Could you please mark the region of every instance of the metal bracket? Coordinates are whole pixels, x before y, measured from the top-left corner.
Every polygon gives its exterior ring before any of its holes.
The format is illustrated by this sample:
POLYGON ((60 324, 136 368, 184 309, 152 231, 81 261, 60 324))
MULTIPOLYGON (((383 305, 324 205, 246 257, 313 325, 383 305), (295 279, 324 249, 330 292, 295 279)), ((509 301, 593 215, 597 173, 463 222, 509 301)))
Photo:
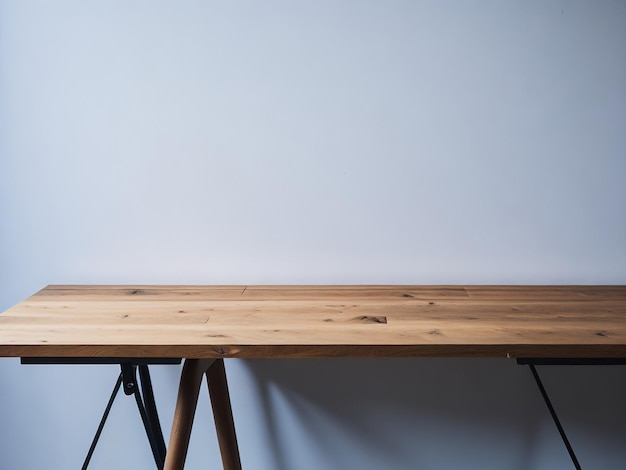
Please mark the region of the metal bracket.
POLYGON ((137 381, 136 370, 137 366, 129 362, 125 362, 120 364, 121 368, 121 373, 124 393, 128 396, 133 395, 137 390, 137 381))
POLYGON ((626 365, 626 358, 517 358, 517 363, 520 365, 566 365, 579 365, 583 366, 592 365, 626 365))

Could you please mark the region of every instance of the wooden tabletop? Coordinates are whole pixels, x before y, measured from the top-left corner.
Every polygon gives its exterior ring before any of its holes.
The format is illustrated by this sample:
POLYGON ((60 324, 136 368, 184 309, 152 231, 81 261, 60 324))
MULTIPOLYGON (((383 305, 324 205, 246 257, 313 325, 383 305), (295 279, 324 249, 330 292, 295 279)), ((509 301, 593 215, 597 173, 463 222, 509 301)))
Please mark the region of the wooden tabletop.
POLYGON ((49 286, 0 315, 0 356, 61 357, 163 357, 198 358, 232 357, 259 358, 306 357, 579 357, 626 358, 626 286, 103 286, 85 285, 81 286, 49 286))

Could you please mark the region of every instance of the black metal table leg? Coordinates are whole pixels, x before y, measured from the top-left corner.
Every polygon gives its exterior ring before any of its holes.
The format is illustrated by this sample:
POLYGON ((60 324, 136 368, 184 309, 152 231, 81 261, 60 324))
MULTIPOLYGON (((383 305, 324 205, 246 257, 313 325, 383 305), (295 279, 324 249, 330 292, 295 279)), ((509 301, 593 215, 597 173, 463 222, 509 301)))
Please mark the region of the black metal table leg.
POLYGON ((147 418, 150 426, 153 432, 154 443, 162 466, 164 464, 166 452, 166 446, 158 414, 148 367, 147 365, 139 365, 138 368, 141 385, 143 400, 147 418))
POLYGON ((103 415, 85 460, 82 467, 81 466, 82 470, 86 470, 90 462, 103 429, 111 409, 114 401, 118 393, 122 383, 122 374, 120 374, 118 378, 103 415))
POLYGON ((568 365, 626 365, 626 358, 518 358, 516 362, 520 365, 528 365, 554 422, 571 458, 576 470, 581 470, 581 466, 568 439, 555 410, 543 385, 535 366, 538 365, 559 365, 563 366, 568 365))
POLYGON ((156 430, 153 423, 158 423, 158 417, 152 391, 151 383, 147 369, 147 365, 139 366, 144 368, 143 377, 148 379, 148 384, 141 383, 141 389, 137 379, 137 366, 131 363, 121 363, 124 388, 125 394, 134 396, 149 442, 155 462, 158 470, 162 470, 165 462, 165 451, 160 448, 159 444, 163 439, 160 427, 156 430), (146 408, 143 397, 147 397, 151 404, 150 411, 146 408))
POLYGON ((91 365, 102 364, 117 365, 121 366, 121 372, 114 387, 81 470, 86 470, 90 462, 111 410, 114 400, 122 387, 126 395, 134 395, 151 448, 156 465, 158 470, 163 470, 166 453, 166 447, 157 411, 152 384, 149 372, 148 365, 174 365, 182 363, 180 358, 113 358, 107 357, 97 358, 83 357, 79 358, 67 357, 47 357, 43 358, 21 357, 22 364, 43 365, 61 364, 66 365, 73 364, 91 365), (137 378, 137 369, 140 373, 137 378))
POLYGON ((528 364, 537 385, 554 422, 565 445, 576 470, 581 470, 580 464, 561 424, 557 414, 542 383, 534 364, 528 364))

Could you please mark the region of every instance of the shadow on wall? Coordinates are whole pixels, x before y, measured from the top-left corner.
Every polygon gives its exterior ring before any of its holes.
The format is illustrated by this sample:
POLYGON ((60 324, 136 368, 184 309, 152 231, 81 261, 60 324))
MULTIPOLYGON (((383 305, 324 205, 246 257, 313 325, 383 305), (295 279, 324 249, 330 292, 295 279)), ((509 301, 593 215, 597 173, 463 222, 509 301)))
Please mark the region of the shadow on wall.
MULTIPOLYGON (((323 462, 318 462, 320 468, 429 468, 498 469, 525 470, 537 468, 573 468, 528 369, 518 365, 512 360, 488 359, 308 359, 304 360, 250 360, 245 362, 257 385, 263 410, 268 442, 272 449, 277 470, 291 470, 297 457, 292 447, 293 433, 301 433, 323 462), (347 442, 353 455, 345 456, 347 442), (277 405, 282 402, 287 414, 277 405)), ((602 402, 616 403, 626 390, 626 374, 622 367, 551 366, 538 368, 581 462, 595 468, 626 441, 626 408, 619 410, 602 409, 602 402)), ((626 450, 623 455, 611 456, 611 468, 626 468, 626 450)))

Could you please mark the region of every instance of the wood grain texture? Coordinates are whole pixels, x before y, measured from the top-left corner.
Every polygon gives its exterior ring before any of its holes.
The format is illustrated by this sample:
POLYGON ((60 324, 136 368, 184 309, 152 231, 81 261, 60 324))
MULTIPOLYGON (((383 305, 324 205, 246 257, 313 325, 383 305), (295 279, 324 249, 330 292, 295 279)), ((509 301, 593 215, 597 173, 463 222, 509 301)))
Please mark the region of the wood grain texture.
POLYGON ((0 315, 0 356, 147 357, 221 358, 228 357, 388 357, 428 356, 445 357, 626 357, 626 286, 127 286, 49 286, 0 315))

